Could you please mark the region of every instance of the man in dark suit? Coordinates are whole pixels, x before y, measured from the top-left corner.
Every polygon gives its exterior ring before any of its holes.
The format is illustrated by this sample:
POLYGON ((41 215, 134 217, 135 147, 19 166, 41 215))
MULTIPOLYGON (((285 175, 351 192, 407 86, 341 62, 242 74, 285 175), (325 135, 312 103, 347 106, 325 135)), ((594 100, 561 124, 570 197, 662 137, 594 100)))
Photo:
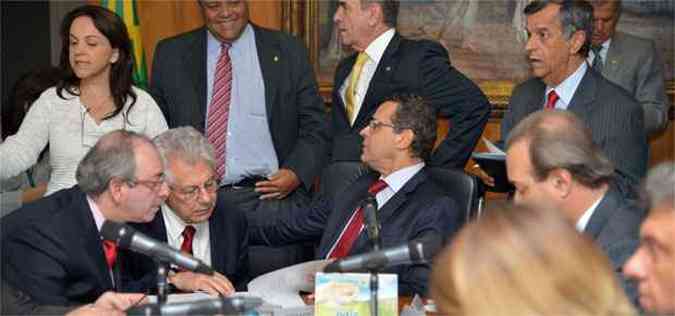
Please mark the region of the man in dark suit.
POLYGON ((633 302, 637 304, 637 289, 634 282, 629 281, 622 275, 622 266, 635 251, 639 243, 639 227, 645 211, 624 198, 613 185, 613 165, 606 156, 592 140, 590 131, 578 117, 567 111, 550 110, 533 113, 518 124, 513 130, 507 142, 507 155, 506 160, 508 177, 515 187, 514 202, 533 206, 552 207, 559 210, 576 225, 577 230, 586 234, 607 254, 629 297, 633 302))
MULTIPOLYGON (((133 225, 141 232, 190 254, 213 267, 216 272, 213 276, 177 270, 169 275, 169 282, 182 291, 205 291, 214 295, 228 295, 234 293, 234 288, 245 290, 248 279, 247 273, 248 251, 248 233, 245 215, 235 208, 227 209, 222 200, 217 201, 217 193, 218 185, 215 173, 215 160, 212 147, 204 136, 192 127, 181 127, 166 131, 156 137, 154 141, 165 164, 166 179, 171 192, 152 222, 133 225)), ((156 285, 157 266, 153 261, 142 255, 135 255, 129 264, 130 277, 145 284, 144 288, 152 288, 156 285)))
MULTIPOLYGON (((287 34, 262 28, 249 23, 248 1, 200 0, 199 4, 205 20, 204 27, 161 41, 155 51, 150 89, 163 112, 170 128, 188 125, 204 132, 216 150, 217 172, 221 177, 222 197, 226 203, 237 205, 243 210, 252 226, 274 219, 279 210, 308 201, 310 189, 325 160, 328 144, 328 136, 326 115, 306 50, 301 41, 287 34)), ((307 257, 302 248, 266 249, 251 247, 251 276, 294 263, 307 257)))
POLYGON ((106 291, 126 288, 119 278, 121 267, 116 260, 117 246, 103 241, 98 232, 105 220, 121 222, 147 222, 152 220, 168 193, 168 189, 163 179, 164 170, 160 156, 152 142, 144 136, 132 132, 119 130, 104 135, 81 161, 76 172, 78 185, 55 193, 34 203, 25 206, 2 219, 2 266, 3 280, 33 298, 37 304, 60 305, 84 304, 93 302, 106 291))
POLYGON ((654 134, 664 129, 667 125, 669 104, 665 92, 664 65, 657 53, 654 41, 629 34, 615 31, 622 11, 622 0, 592 0, 594 22, 591 51, 587 59, 588 63, 598 70, 604 77, 628 91, 641 105, 644 111, 644 120, 645 128, 648 134, 654 134))
MULTIPOLYGON (((398 246, 415 239, 422 239, 440 244, 447 240, 461 225, 462 215, 454 203, 429 177, 424 161, 429 158, 435 137, 436 117, 430 106, 418 96, 393 100, 387 100, 377 110, 361 133, 364 138, 362 161, 374 170, 358 178, 341 193, 322 195, 315 200, 310 207, 290 211, 276 223, 252 231, 251 238, 270 244, 275 244, 320 239, 316 256, 320 258, 337 258, 371 251, 369 240, 363 230, 363 211, 358 207, 369 194, 375 197, 378 205, 377 216, 381 225, 381 234, 382 247, 398 246)), ((399 293, 407 295, 426 293, 430 264, 414 264, 388 268, 383 271, 399 274, 399 293)))
POLYGON ((514 126, 529 114, 544 108, 569 110, 582 119, 591 130, 593 139, 615 165, 621 192, 629 196, 635 196, 632 192, 646 172, 648 157, 648 147, 642 108, 626 91, 608 81, 587 66, 585 59, 590 46, 590 35, 592 31, 592 7, 585 1, 571 0, 561 1, 543 1, 531 2, 525 9, 529 38, 525 48, 535 77, 517 86, 512 93, 508 109, 501 124, 501 134, 503 139, 507 138, 514 126), (561 21, 567 22, 564 26, 561 21))
POLYGON ((366 127, 375 110, 385 99, 397 94, 415 94, 424 97, 440 115, 449 119, 450 125, 448 133, 428 161, 429 165, 452 168, 463 168, 481 135, 490 113, 490 103, 478 87, 450 64, 447 51, 437 42, 426 40, 411 40, 403 37, 395 31, 399 5, 399 1, 386 0, 380 1, 340 0, 334 17, 335 27, 343 43, 357 53, 342 60, 336 69, 332 99, 331 125, 334 139, 332 149, 331 161, 359 161, 362 150, 362 138, 359 132, 366 127))

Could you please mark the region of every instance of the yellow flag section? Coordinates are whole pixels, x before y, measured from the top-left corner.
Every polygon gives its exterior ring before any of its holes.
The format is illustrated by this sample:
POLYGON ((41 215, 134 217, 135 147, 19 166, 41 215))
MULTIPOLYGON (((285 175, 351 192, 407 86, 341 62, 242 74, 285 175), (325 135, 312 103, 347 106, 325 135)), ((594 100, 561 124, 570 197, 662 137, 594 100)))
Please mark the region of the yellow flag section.
POLYGON ((145 59, 144 50, 142 43, 140 27, 140 20, 137 13, 136 0, 100 0, 101 5, 109 9, 122 18, 126 25, 131 40, 134 63, 133 78, 135 85, 143 89, 147 88, 147 68, 145 59))

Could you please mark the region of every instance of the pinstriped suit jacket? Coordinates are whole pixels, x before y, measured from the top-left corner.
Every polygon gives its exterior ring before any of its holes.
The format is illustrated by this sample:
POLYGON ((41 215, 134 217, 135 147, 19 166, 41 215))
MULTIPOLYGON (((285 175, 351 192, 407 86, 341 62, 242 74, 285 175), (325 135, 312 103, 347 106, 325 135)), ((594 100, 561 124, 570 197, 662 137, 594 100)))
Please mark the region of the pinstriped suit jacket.
MULTIPOLYGON (((600 146, 608 157, 614 164, 618 175, 619 184, 623 192, 626 186, 635 187, 639 184, 640 179, 645 176, 648 160, 648 148, 647 137, 644 125, 643 109, 625 90, 605 79, 601 75, 589 68, 575 92, 568 109, 585 122, 592 132, 593 141, 600 146)), ((502 139, 506 139, 513 128, 530 113, 543 109, 546 84, 536 77, 518 85, 513 91, 508 107, 501 125, 501 131, 502 139)))

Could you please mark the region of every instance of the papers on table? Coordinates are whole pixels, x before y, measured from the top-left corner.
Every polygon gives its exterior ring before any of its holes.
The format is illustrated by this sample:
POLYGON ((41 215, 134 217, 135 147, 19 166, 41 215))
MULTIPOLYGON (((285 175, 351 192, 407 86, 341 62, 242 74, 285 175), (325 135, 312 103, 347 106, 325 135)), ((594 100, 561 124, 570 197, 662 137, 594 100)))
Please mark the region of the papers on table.
POLYGON ((262 298, 265 302, 285 308, 305 306, 304 302, 298 293, 299 291, 312 292, 314 287, 314 275, 322 270, 328 264, 328 260, 316 260, 298 264, 281 269, 259 276, 248 283, 248 292, 262 298))

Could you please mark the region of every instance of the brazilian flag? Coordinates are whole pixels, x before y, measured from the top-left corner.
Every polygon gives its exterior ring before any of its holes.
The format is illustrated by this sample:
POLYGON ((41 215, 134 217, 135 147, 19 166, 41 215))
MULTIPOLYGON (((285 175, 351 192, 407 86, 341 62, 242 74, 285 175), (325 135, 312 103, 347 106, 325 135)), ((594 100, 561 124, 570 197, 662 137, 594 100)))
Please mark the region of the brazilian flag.
POLYGON ((142 43, 140 28, 140 20, 137 13, 136 0, 101 0, 101 5, 109 9, 122 18, 126 25, 132 44, 132 51, 135 63, 134 62, 133 78, 135 85, 141 88, 146 89, 148 85, 147 67, 146 64, 144 50, 142 43))

